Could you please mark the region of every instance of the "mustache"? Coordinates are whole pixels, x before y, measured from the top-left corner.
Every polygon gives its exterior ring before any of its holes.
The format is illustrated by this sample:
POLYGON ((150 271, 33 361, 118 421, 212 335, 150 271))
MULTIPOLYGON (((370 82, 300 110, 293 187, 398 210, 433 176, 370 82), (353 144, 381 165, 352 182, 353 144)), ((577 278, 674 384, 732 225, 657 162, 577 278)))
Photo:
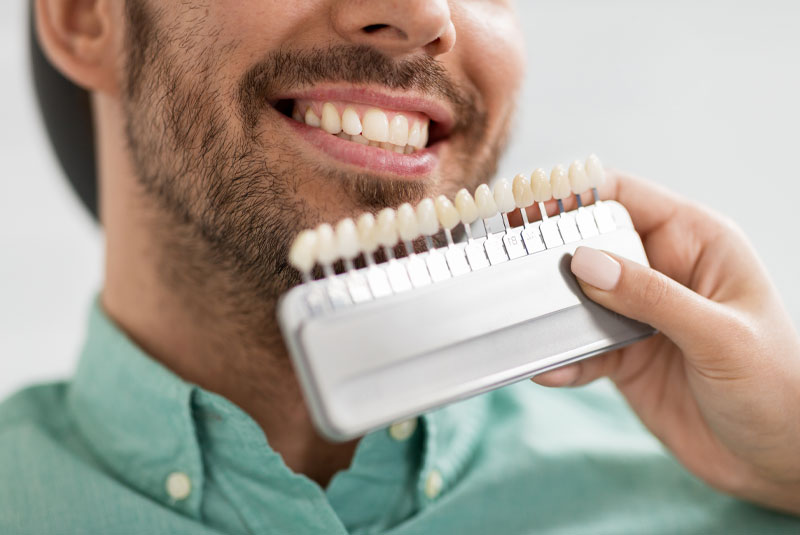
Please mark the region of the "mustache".
POLYGON ((452 105, 455 116, 454 132, 472 127, 482 122, 484 114, 478 109, 476 92, 469 91, 453 81, 439 61, 429 56, 419 56, 403 60, 395 60, 369 46, 336 45, 328 48, 315 48, 301 51, 279 50, 271 53, 253 66, 243 75, 238 88, 239 111, 247 129, 251 131, 256 127, 259 117, 271 100, 283 92, 323 82, 334 82, 381 85, 390 89, 415 90, 423 94, 442 98, 452 105))

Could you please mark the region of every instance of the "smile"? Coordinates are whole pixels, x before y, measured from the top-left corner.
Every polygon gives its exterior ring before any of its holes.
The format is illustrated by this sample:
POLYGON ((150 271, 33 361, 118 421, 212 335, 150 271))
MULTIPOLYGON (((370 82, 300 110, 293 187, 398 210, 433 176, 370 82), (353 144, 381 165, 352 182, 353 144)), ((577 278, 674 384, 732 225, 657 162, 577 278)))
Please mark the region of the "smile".
POLYGON ((273 106, 285 116, 291 127, 306 141, 336 160, 375 172, 413 178, 429 173, 438 165, 440 148, 447 140, 452 120, 447 109, 423 99, 405 96, 390 96, 367 90, 327 90, 277 100, 273 106))

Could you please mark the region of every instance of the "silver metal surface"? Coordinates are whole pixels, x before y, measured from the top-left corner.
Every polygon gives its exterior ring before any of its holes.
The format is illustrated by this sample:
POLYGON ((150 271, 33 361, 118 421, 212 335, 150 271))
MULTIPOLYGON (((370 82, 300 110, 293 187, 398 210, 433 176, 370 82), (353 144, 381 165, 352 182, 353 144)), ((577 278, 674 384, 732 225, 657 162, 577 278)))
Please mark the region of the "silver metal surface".
POLYGON ((487 237, 483 244, 488 258, 491 265, 497 265, 508 261, 509 259, 504 246, 503 241, 504 233, 500 234, 493 234, 487 237))
POLYGON ((440 251, 434 250, 427 255, 425 260, 433 282, 438 282, 446 280, 452 277, 452 275, 447 264, 445 257, 440 251))
POLYGON ((526 251, 530 254, 543 251, 546 248, 541 236, 538 225, 529 225, 522 231, 521 236, 525 245, 526 251))
POLYGON ((464 247, 460 245, 456 245, 447 248, 445 252, 446 261, 453 276, 462 275, 471 271, 470 265, 468 263, 465 254, 464 247))
POLYGON ((365 275, 372 295, 376 298, 384 297, 392 294, 392 289, 385 271, 381 267, 374 265, 367 268, 365 275))
POLYGON ((528 254, 521 236, 522 228, 518 228, 510 229, 503 237, 503 242, 509 259, 514 259, 519 258, 528 254))
POLYGON ((559 231, 557 224, 557 218, 549 218, 542 221, 539 226, 540 231, 545 244, 548 249, 559 247, 564 244, 564 242, 559 231))
POLYGON ((418 255, 414 254, 405 259, 406 269, 409 275, 409 278, 413 286, 419 288, 431 284, 431 278, 424 260, 418 255))
POLYGON ((412 289, 412 285, 405 267, 394 258, 382 266, 386 271, 390 286, 395 293, 400 292, 407 291, 412 289))
POLYGON ((482 269, 490 266, 485 250, 482 244, 484 240, 482 239, 478 239, 467 243, 465 247, 465 252, 470 266, 473 271, 482 269))
POLYGON ((565 244, 573 243, 581 240, 581 235, 578 230, 576 223, 575 218, 573 213, 563 213, 556 219, 561 236, 565 244))
POLYGON ((616 230, 576 242, 549 249, 419 288, 339 309, 310 312, 307 297, 328 283, 323 279, 298 286, 282 297, 278 311, 280 324, 314 420, 319 430, 332 439, 344 440, 433 409, 632 342, 653 334, 652 328, 609 311, 586 299, 568 268, 571 255, 580 244, 607 250, 641 263, 648 263, 640 239, 633 229, 627 212, 616 202, 604 202, 616 230))

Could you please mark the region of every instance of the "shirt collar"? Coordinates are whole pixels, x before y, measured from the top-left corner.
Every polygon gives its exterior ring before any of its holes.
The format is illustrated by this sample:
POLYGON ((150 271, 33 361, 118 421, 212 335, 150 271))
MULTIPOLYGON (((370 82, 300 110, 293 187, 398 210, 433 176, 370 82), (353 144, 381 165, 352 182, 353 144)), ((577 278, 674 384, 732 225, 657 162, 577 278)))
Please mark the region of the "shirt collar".
POLYGON ((457 485, 476 450, 488 413, 488 396, 482 396, 422 416, 414 438, 399 446, 384 429, 374 432, 360 441, 350 468, 335 475, 326 492, 310 479, 288 470, 279 454, 270 448, 259 426, 234 404, 217 395, 186 382, 144 353, 105 314, 97 301, 91 309, 85 346, 67 398, 68 408, 90 450, 112 475, 153 499, 198 520, 207 516, 203 501, 207 492, 225 492, 219 483, 229 481, 227 501, 242 509, 236 512, 250 530, 270 532, 263 528, 288 528, 302 515, 310 533, 314 524, 321 533, 344 532, 343 520, 349 529, 356 524, 387 528, 439 500, 457 485), (351 493, 359 492, 363 498, 365 485, 375 485, 375 494, 396 502, 391 510, 364 515, 347 507, 353 501, 351 493), (177 500, 168 492, 167 481, 175 472, 187 475, 192 489, 186 498, 177 500), (411 496, 404 496, 400 481, 411 480, 411 496), (431 492, 431 476, 440 478, 440 492, 431 492), (300 509, 286 508, 286 500, 294 497, 300 509), (269 492, 235 492, 250 486, 269 492), (208 485, 205 478, 214 477, 215 486, 208 485), (248 507, 248 500, 263 500, 248 507))

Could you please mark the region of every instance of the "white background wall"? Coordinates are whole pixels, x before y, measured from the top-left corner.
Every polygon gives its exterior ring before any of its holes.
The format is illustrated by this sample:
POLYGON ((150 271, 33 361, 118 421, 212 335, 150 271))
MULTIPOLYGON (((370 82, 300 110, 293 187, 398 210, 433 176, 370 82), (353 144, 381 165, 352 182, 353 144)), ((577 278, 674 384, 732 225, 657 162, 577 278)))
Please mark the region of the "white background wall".
MULTIPOLYGON (((749 234, 774 278, 796 323, 800 325, 800 255, 796 212, 800 187, 800 31, 800 3, 789 0, 736 0, 648 2, 633 0, 519 0, 520 16, 526 31, 529 65, 515 142, 500 170, 506 176, 595 153, 614 166, 656 179, 733 217, 749 234)), ((26 60, 24 0, 8 0, 0 3, 0 159, 4 170, 0 185, 0 398, 28 382, 67 375, 73 367, 82 339, 86 311, 101 282, 102 251, 101 235, 61 177, 41 129, 29 83, 26 60)))

